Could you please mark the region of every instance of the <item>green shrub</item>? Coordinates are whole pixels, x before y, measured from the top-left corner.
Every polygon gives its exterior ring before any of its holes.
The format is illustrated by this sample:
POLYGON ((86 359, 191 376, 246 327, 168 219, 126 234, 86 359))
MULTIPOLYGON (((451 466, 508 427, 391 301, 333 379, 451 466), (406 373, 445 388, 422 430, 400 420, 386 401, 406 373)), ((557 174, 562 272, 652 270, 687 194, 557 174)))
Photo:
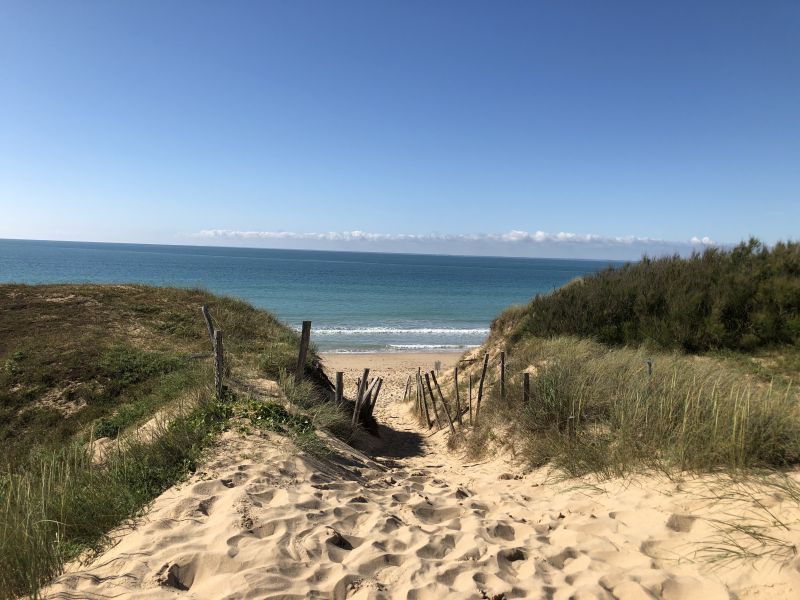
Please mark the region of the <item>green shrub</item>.
POLYGON ((800 339, 800 242, 779 243, 769 249, 754 238, 728 251, 712 247, 688 258, 672 257, 653 259, 645 257, 641 262, 599 272, 567 285, 552 293, 535 297, 524 309, 516 307, 501 315, 493 324, 493 334, 502 335, 510 329, 510 344, 531 336, 541 337, 567 335, 589 338, 611 345, 636 345, 647 343, 662 348, 694 352, 725 348, 748 351, 779 344, 797 344, 800 339))

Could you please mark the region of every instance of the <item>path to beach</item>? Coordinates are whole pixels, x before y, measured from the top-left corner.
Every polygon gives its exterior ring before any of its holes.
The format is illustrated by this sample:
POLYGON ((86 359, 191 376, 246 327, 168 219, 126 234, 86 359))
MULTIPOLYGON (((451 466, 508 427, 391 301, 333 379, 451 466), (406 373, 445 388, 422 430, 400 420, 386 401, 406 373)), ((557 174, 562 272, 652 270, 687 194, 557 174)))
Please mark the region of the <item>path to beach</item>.
POLYGON ((451 365, 457 356, 383 356, 329 355, 324 358, 327 371, 345 370, 349 394, 364 366, 386 379, 375 413, 381 424, 380 438, 360 437, 361 453, 333 441, 334 457, 329 461, 298 454, 281 438, 229 432, 223 438, 221 451, 191 480, 164 493, 136 529, 119 535, 117 544, 86 566, 65 575, 47 591, 50 598, 339 598, 444 599, 518 598, 647 600, 652 598, 714 600, 800 597, 800 576, 797 559, 752 563, 712 568, 694 555, 717 531, 707 519, 723 510, 709 495, 708 481, 677 482, 659 478, 598 484, 580 480, 560 480, 543 469, 526 472, 505 454, 472 463, 446 448, 445 432, 433 434, 419 427, 401 399, 407 375, 417 366, 431 368, 435 359, 451 365))

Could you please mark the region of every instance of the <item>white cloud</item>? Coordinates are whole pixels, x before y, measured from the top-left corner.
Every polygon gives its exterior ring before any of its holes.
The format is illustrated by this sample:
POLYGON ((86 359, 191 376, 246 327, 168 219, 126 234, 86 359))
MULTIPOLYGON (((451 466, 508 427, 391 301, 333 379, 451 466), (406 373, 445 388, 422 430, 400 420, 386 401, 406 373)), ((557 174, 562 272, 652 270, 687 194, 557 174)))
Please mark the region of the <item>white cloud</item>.
POLYGON ((431 233, 427 234, 383 233, 364 232, 359 230, 336 232, 319 232, 253 231, 218 229, 206 229, 197 233, 192 237, 213 240, 272 240, 340 242, 489 242, 505 244, 535 244, 617 246, 650 245, 695 246, 716 245, 709 236, 695 236, 686 241, 671 241, 639 236, 610 236, 595 234, 582 234, 566 232, 550 233, 539 231, 532 232, 513 230, 505 233, 473 234, 447 234, 431 233))

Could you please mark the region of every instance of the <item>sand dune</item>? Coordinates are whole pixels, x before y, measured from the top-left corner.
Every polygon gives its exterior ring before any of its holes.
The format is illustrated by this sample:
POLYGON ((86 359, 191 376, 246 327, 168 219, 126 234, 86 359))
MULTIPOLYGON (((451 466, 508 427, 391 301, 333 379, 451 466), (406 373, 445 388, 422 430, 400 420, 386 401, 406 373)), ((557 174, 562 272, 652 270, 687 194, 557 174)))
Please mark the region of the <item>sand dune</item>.
MULTIPOLYGON (((558 480, 545 470, 526 472, 502 455, 475 465, 446 450, 445 434, 420 430, 399 399, 410 365, 425 359, 402 357, 397 360, 326 356, 328 370, 346 370, 349 383, 368 360, 387 380, 375 413, 382 424, 380 440, 363 437, 358 441, 369 456, 335 441, 330 461, 297 454, 281 437, 227 432, 213 458, 189 481, 164 493, 134 530, 120 533, 114 546, 87 565, 73 568, 46 591, 48 598, 537 598, 700 599, 800 598, 800 561, 788 550, 755 560, 712 564, 701 555, 721 539, 720 524, 731 515, 763 514, 748 494, 714 497, 720 480, 709 477, 675 481, 659 476, 625 481, 558 480)), ((773 492, 758 499, 791 526, 779 534, 789 543, 800 544, 800 509, 773 492)))

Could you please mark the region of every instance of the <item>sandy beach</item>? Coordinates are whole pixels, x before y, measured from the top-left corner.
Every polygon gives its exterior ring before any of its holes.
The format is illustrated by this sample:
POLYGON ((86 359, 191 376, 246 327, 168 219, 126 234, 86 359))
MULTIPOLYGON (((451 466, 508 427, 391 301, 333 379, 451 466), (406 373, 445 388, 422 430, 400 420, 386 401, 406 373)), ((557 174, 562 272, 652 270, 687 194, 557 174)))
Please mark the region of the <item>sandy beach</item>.
POLYGON ((374 412, 380 423, 380 438, 361 434, 352 447, 330 439, 331 455, 323 459, 299 453, 280 436, 229 431, 209 461, 190 480, 165 492, 133 529, 117 532, 114 546, 85 565, 76 565, 45 592, 47 598, 234 598, 475 599, 546 598, 550 599, 699 600, 797 598, 800 594, 800 562, 791 547, 800 545, 800 510, 776 491, 742 487, 715 476, 674 478, 658 475, 600 481, 592 478, 565 479, 545 468, 530 470, 502 452, 473 463, 447 448, 446 431, 423 430, 401 399, 407 375, 417 366, 431 368, 437 359, 448 368, 459 358, 457 354, 331 354, 323 357, 328 374, 344 370, 349 393, 364 366, 387 382, 374 412), (723 553, 732 541, 753 545, 729 526, 778 513, 789 528, 767 528, 786 544, 745 560, 723 553))

